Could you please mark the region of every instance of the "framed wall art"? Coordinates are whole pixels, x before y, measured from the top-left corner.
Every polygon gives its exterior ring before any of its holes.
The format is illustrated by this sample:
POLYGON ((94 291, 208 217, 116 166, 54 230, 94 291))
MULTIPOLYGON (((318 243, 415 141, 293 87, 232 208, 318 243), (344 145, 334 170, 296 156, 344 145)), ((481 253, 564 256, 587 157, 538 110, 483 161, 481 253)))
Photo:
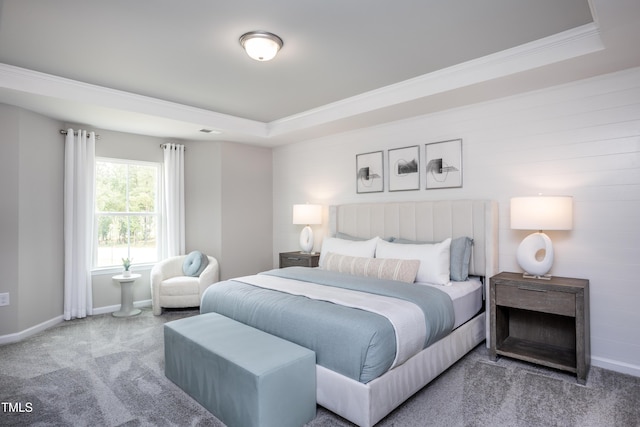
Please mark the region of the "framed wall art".
POLYGON ((426 181, 426 189, 451 188, 462 187, 462 139, 452 140, 434 143, 425 144, 426 181))
POLYGON ((414 146, 388 150, 389 191, 419 190, 420 186, 420 159, 419 146, 414 146))
POLYGON ((378 151, 374 152, 366 153, 356 155, 356 165, 357 193, 365 193, 380 192, 384 191, 383 158, 383 151, 378 151))

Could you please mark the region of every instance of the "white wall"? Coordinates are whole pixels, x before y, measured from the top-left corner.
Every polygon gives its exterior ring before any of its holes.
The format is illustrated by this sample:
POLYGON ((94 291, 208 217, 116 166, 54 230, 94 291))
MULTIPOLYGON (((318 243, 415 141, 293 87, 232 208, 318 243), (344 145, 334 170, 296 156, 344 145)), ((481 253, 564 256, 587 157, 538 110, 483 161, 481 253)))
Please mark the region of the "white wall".
MULTIPOLYGON (((640 95, 640 68, 531 93, 429 115, 274 149, 274 262, 278 252, 296 250, 299 227, 291 225, 291 205, 307 201, 326 205, 344 203, 380 201, 454 199, 464 198, 497 200, 500 206, 499 231, 499 268, 503 271, 520 271, 515 259, 515 249, 528 232, 509 229, 509 199, 513 196, 535 195, 540 192, 547 195, 572 195, 574 199, 574 229, 569 232, 548 232, 554 244, 556 254, 552 274, 590 279, 592 364, 640 376, 640 334, 636 331, 640 321, 640 283, 637 278, 640 261, 640 95), (385 193, 355 194, 355 155, 385 149, 385 170, 388 149, 417 145, 424 156, 424 143, 463 138, 463 188, 398 192, 388 192, 388 179, 385 175, 385 193)), ((316 235, 326 234, 326 208, 324 225, 316 227, 316 235)), ((424 160, 422 156, 421 188, 425 182, 424 160)), ((321 246, 317 238, 316 251, 321 246)))

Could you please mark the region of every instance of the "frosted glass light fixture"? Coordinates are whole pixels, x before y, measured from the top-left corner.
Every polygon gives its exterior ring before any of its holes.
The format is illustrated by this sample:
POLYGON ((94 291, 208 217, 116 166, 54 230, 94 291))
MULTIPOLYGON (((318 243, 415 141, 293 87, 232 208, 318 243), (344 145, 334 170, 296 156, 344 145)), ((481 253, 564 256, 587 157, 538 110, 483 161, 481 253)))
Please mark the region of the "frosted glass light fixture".
POLYGON ((551 278, 547 274, 553 265, 554 253, 551 239, 541 230, 572 230, 572 210, 573 199, 569 196, 536 196, 534 197, 518 197, 512 198, 510 203, 511 217, 511 229, 534 230, 539 231, 529 235, 522 241, 517 250, 517 262, 525 272, 524 276, 545 279, 551 278))
POLYGON ((303 204, 297 204, 293 206, 293 225, 306 225, 301 232, 299 241, 301 249, 303 253, 309 253, 312 251, 314 243, 313 232, 310 225, 314 225, 321 224, 322 214, 322 209, 321 205, 303 204))
POLYGON ((265 31, 254 31, 243 34, 240 38, 239 41, 250 58, 259 61, 268 61, 274 58, 283 45, 282 39, 276 35, 265 31))

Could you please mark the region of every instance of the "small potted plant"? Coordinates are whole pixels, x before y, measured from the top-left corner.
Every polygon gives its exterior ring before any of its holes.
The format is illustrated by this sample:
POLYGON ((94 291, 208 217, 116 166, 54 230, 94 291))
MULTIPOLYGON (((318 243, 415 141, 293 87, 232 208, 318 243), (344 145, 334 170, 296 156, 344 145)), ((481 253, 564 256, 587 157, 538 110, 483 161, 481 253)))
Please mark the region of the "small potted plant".
POLYGON ((128 258, 122 258, 123 268, 124 266, 123 276, 128 277, 131 275, 130 266, 131 268, 131 260, 128 258))

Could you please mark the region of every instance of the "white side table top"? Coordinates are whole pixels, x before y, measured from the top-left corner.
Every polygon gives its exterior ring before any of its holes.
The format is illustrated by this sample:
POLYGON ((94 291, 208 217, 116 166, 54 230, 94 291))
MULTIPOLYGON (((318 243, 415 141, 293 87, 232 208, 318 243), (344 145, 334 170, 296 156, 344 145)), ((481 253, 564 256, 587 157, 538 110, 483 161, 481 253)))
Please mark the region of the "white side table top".
POLYGON ((128 276, 124 276, 123 274, 116 275, 112 277, 112 279, 121 282, 127 282, 134 281, 142 276, 141 275, 137 273, 133 273, 128 276))

